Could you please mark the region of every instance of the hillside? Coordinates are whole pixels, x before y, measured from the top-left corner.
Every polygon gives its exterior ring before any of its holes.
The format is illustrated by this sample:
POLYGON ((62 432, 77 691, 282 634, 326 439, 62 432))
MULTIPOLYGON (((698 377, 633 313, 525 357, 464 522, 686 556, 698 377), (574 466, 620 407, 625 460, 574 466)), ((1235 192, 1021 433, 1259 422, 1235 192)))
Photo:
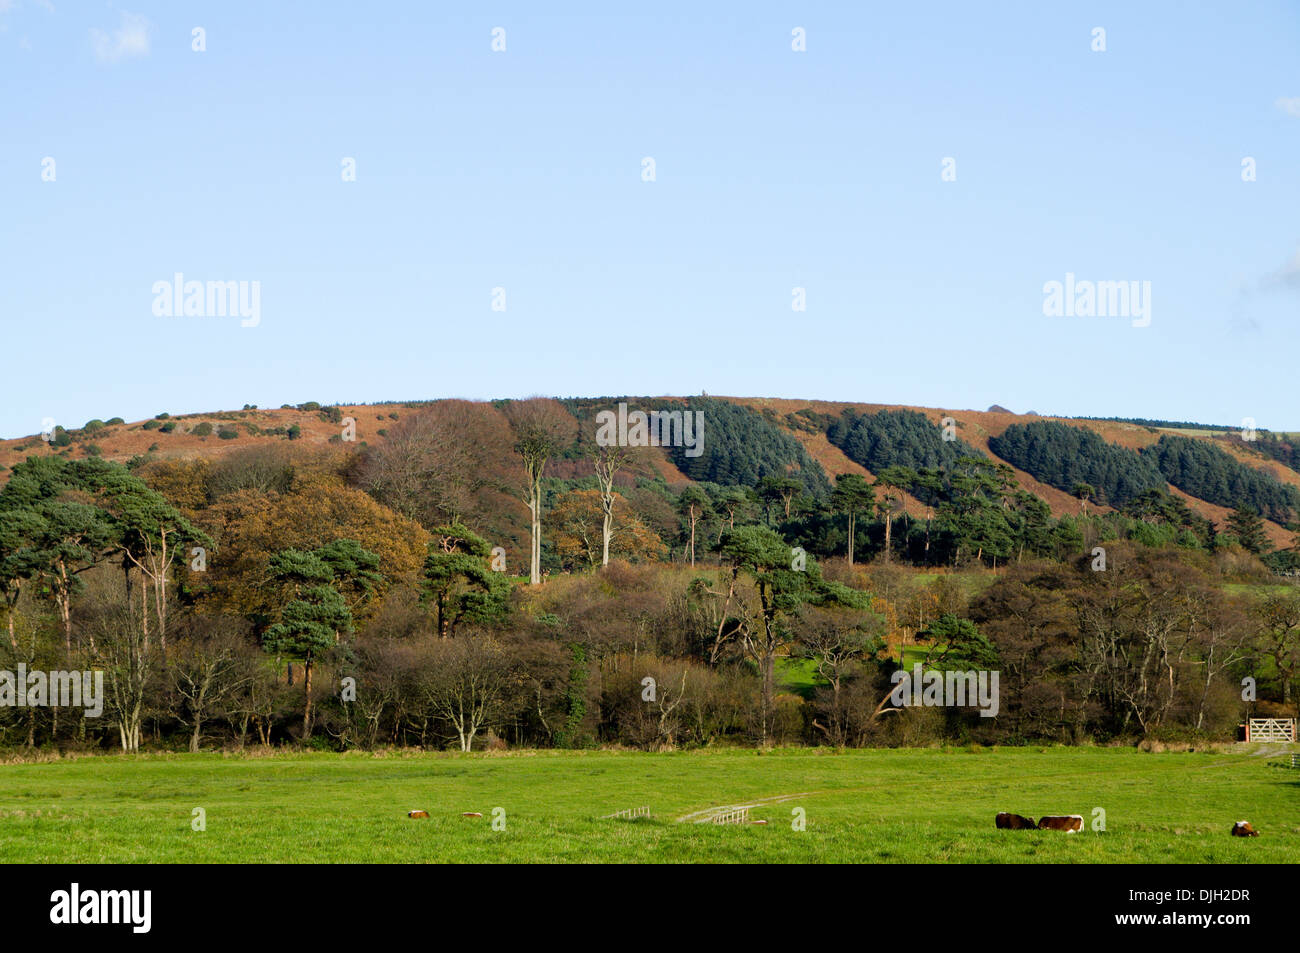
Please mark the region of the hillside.
MULTIPOLYGON (((72 459, 93 456, 124 463, 134 458, 216 459, 239 449, 286 441, 302 448, 346 450, 341 420, 354 418, 356 448, 383 443, 389 430, 430 401, 320 406, 310 403, 293 406, 203 412, 138 421, 90 424, 58 435, 59 448, 35 435, 0 441, 0 482, 14 465, 29 457, 59 453, 72 459)), ((998 463, 1008 463, 990 450, 990 439, 1002 436, 1009 427, 1037 422, 1056 422, 1090 431, 1109 444, 1135 452, 1154 448, 1164 435, 1205 442, 1286 487, 1300 488, 1300 474, 1224 431, 1152 427, 1123 421, 1062 418, 1025 414, 855 402, 836 402, 754 397, 713 397, 697 401, 723 401, 752 411, 753 426, 770 428, 771 453, 789 453, 779 441, 793 436, 804 463, 788 462, 794 473, 803 467, 809 488, 825 488, 817 468, 831 481, 840 473, 857 473, 874 480, 874 474, 827 439, 826 425, 848 413, 863 416, 884 412, 921 414, 938 428, 945 417, 954 418, 958 439, 998 463)), ((1080 500, 1019 467, 1011 466, 1019 486, 1044 500, 1056 517, 1080 512, 1080 500)), ((661 477, 670 487, 689 482, 680 465, 697 463, 660 447, 645 453, 649 477, 661 477)), ((1173 487, 1196 514, 1222 524, 1230 508, 1173 487)), ((1265 520, 1265 533, 1274 547, 1289 547, 1294 534, 1278 521, 1265 520)), ((554 476, 573 479, 586 472, 577 457, 554 462, 554 476)), ((621 398, 648 409, 665 402, 687 407, 691 398, 621 398)), ((912 516, 923 516, 927 508, 913 496, 904 494, 903 507, 912 516)), ((1094 513, 1111 511, 1102 499, 1089 507, 1094 513)), ((583 407, 604 406, 603 399, 578 401, 583 407)), ((720 440, 718 433, 706 432, 706 447, 711 436, 720 440)))

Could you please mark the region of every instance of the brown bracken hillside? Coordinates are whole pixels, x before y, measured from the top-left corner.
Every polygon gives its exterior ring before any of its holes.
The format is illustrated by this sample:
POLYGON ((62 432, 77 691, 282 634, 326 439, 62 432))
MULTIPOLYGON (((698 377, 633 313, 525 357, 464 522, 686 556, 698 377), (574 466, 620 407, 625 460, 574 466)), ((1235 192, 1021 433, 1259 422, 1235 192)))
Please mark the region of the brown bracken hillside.
MULTIPOLYGON (((342 425, 318 409, 281 408, 207 412, 107 425, 93 431, 73 430, 74 443, 58 449, 36 435, 0 441, 0 482, 9 469, 29 456, 62 453, 73 459, 96 453, 104 459, 124 463, 136 456, 211 458, 264 442, 290 440, 290 428, 298 428, 292 439, 298 446, 322 448, 343 444, 342 425), (223 429, 234 437, 219 435, 223 429)), ((1052 419, 1091 430, 1109 442, 1135 450, 1155 443, 1165 432, 1211 441, 1244 463, 1267 472, 1284 483, 1300 486, 1300 474, 1231 440, 1204 431, 1168 430, 1121 422, 1059 418, 995 411, 980 411, 857 402, 835 402, 777 398, 718 397, 763 412, 766 408, 777 414, 772 420, 792 434, 831 477, 848 471, 874 477, 827 440, 824 434, 790 428, 782 422, 785 416, 805 409, 818 413, 838 415, 850 407, 863 414, 884 410, 913 410, 938 423, 945 417, 955 418, 960 438, 998 460, 988 447, 989 437, 999 435, 1011 424, 1052 419)), ((418 412, 425 402, 337 405, 341 416, 355 420, 355 446, 372 445, 384 441, 386 431, 402 418, 418 412)), ((1079 512, 1080 502, 1073 497, 1013 467, 1020 486, 1047 501, 1054 515, 1079 512)), ((1222 525, 1229 510, 1173 489, 1194 511, 1222 525)), ((688 481, 664 453, 653 458, 653 465, 670 485, 688 481)), ((1275 546, 1289 547, 1293 533, 1274 522, 1265 522, 1267 534, 1275 546)), ((909 496, 904 502, 908 513, 923 516, 926 507, 909 496)), ((557 463, 555 476, 578 476, 572 464, 557 463)))

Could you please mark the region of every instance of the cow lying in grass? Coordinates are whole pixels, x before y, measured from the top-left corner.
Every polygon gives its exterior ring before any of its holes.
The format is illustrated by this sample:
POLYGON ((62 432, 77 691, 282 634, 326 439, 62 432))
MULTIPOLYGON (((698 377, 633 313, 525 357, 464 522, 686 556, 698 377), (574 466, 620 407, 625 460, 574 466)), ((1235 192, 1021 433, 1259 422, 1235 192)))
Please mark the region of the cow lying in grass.
POLYGON ((1038 829, 1062 831, 1069 833, 1081 831, 1083 827, 1083 817, 1079 815, 1068 815, 1064 816, 1044 816, 1038 823, 1038 829))
POLYGON ((1248 821, 1243 820, 1235 823, 1231 831, 1231 836, 1246 837, 1255 837, 1259 836, 1259 832, 1254 829, 1248 821))
POLYGON ((1036 825, 1032 819, 1017 814, 1001 812, 996 815, 995 824, 998 829, 1007 829, 1016 830, 1035 829, 1036 825))

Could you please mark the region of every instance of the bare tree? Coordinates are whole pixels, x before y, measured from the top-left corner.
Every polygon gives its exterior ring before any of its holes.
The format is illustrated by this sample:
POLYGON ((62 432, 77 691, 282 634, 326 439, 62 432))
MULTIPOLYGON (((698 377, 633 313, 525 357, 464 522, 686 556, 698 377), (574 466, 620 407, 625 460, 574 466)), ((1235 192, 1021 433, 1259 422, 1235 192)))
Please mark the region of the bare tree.
POLYGON ((800 609, 798 625, 800 656, 812 660, 818 674, 830 687, 830 697, 825 707, 828 724, 824 726, 814 719, 813 724, 835 745, 846 744, 848 719, 843 700, 843 688, 845 680, 860 662, 873 656, 886 645, 883 638, 885 622, 882 616, 851 608, 805 606, 800 609))
POLYGON ((243 490, 251 490, 261 494, 288 491, 295 476, 291 447, 278 443, 253 445, 227 454, 212 464, 206 478, 207 488, 215 499, 243 490))
POLYGON ((602 566, 608 566, 610 555, 610 545, 613 535, 613 515, 615 499, 619 495, 614 492, 615 475, 629 462, 629 452, 627 448, 618 446, 597 446, 593 452, 593 462, 599 486, 603 519, 602 530, 602 566))
POLYGON ((1225 598, 1220 591, 1206 587, 1198 587, 1185 594, 1190 632, 1196 643, 1204 675, 1198 700, 1195 727, 1198 732, 1203 727, 1206 708, 1212 686, 1217 677, 1249 656, 1251 630, 1239 605, 1225 598))
POLYGON ((1268 594, 1259 602, 1256 611, 1258 620, 1262 652, 1272 660, 1281 683, 1282 702, 1286 705, 1291 705, 1292 687, 1300 661, 1300 587, 1285 592, 1268 594))
POLYGON ((191 729, 189 751, 198 752, 204 724, 221 712, 221 706, 239 690, 248 677, 241 669, 240 657, 248 644, 232 618, 205 619, 201 629, 197 620, 187 620, 188 637, 181 642, 171 661, 169 674, 171 687, 181 702, 175 710, 178 720, 191 729))
POLYGON ((259 744, 269 745, 278 703, 283 695, 273 664, 259 649, 241 657, 239 661, 240 682, 230 701, 231 715, 237 729, 240 748, 244 748, 250 726, 255 730, 259 744))
POLYGON ((390 429, 382 443, 368 449, 360 473, 360 485, 382 503, 427 527, 460 521, 477 521, 492 506, 492 491, 502 490, 501 461, 509 455, 513 435, 503 415, 490 404, 446 399, 405 417, 390 429))
POLYGON ((141 741, 141 730, 146 691, 157 670, 159 655, 157 644, 148 635, 147 620, 151 608, 146 604, 135 605, 108 598, 101 598, 91 610, 88 628, 92 635, 92 656, 95 666, 105 673, 105 710, 114 720, 119 731, 121 750, 131 753, 138 752, 141 741))
POLYGON ((512 402, 506 406, 505 412, 514 433, 514 449, 523 462, 526 477, 525 498, 530 514, 530 585, 541 584, 540 556, 541 550, 541 515, 542 497, 541 482, 547 463, 552 456, 571 442, 574 436, 575 420, 557 401, 546 398, 532 398, 527 400, 512 402))
POLYGON ((385 715, 391 712, 396 716, 412 676, 418 668, 421 660, 419 651, 414 643, 391 638, 381 638, 370 641, 359 641, 356 647, 355 700, 343 702, 346 724, 336 735, 345 745, 353 741, 352 732, 356 729, 361 735, 361 746, 372 750, 378 743, 385 715))
POLYGON ((674 714, 688 698, 687 680, 690 669, 689 664, 682 663, 680 667, 680 676, 679 683, 675 688, 672 683, 671 670, 660 673, 666 677, 657 687, 653 702, 657 711, 656 731, 658 740, 663 744, 670 747, 674 745, 675 736, 679 731, 679 718, 674 714))
POLYGON ((497 717, 509 683, 511 667, 509 658, 499 645, 486 634, 437 643, 430 647, 430 664, 424 680, 424 693, 429 708, 434 715, 448 722, 454 731, 461 751, 470 752, 477 733, 497 717))

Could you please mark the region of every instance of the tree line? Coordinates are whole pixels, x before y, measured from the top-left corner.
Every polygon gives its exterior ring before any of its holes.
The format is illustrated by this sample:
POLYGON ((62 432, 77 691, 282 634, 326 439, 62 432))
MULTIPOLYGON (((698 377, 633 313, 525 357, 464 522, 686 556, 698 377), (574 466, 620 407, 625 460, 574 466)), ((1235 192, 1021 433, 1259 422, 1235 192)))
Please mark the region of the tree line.
MULTIPOLYGON (((552 400, 491 403, 442 402, 402 417, 384 443, 362 448, 265 444, 207 459, 139 459, 132 466, 38 455, 15 467, 0 495, 0 581, 6 634, 0 668, 97 668, 108 673, 107 719, 98 722, 60 709, 0 707, 0 744, 124 748, 291 742, 337 748, 405 744, 473 749, 494 745, 903 744, 945 740, 1012 742, 1224 735, 1241 715, 1240 679, 1257 678, 1264 701, 1290 705, 1300 639, 1296 592, 1267 574, 1258 515, 1244 506, 1220 529, 1156 487, 1135 496, 1117 512, 1053 517, 1046 503, 1019 487, 1010 466, 951 447, 939 464, 879 466, 872 477, 842 473, 823 496, 790 471, 759 476, 747 487, 710 482, 669 485, 649 452, 585 442, 573 415, 552 400), (982 720, 972 709, 898 710, 888 703, 893 674, 916 661, 932 669, 991 668, 1005 671, 1003 717, 982 720)), ((858 433, 912 432, 908 418, 858 433)))

